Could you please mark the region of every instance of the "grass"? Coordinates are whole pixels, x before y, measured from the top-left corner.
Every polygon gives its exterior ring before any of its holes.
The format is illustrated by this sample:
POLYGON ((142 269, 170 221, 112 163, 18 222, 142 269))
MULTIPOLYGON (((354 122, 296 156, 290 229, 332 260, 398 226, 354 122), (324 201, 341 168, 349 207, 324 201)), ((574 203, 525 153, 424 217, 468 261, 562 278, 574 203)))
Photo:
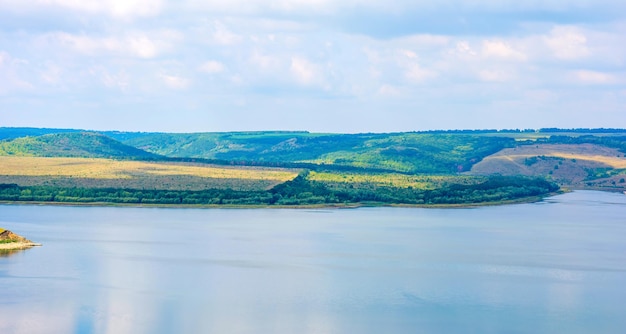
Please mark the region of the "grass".
POLYGON ((89 187, 106 187, 160 189, 198 190, 212 188, 229 188, 245 190, 257 190, 266 189, 294 178, 299 174, 297 170, 270 168, 228 167, 199 164, 173 163, 115 160, 92 158, 56 158, 9 156, 0 156, 0 183, 16 183, 22 185, 47 185, 89 187))
POLYGON ((558 157, 566 159, 570 159, 583 160, 601 163, 609 166, 615 168, 621 169, 626 168, 626 159, 612 156, 596 155, 587 155, 577 154, 558 152, 553 152, 550 156, 558 157))
POLYGON ((381 173, 377 174, 361 173, 339 173, 317 172, 311 172, 308 177, 309 180, 314 181, 329 183, 362 184, 371 184, 377 186, 386 186, 400 188, 410 188, 425 190, 437 189, 446 184, 455 183, 471 183, 476 182, 476 178, 468 176, 425 175, 410 175, 391 173, 381 173))
POLYGON ((626 168, 626 158, 623 153, 616 149, 587 143, 588 144, 543 144, 519 146, 515 148, 508 148, 484 159, 473 167, 471 174, 480 175, 499 173, 503 175, 525 175, 545 177, 567 187, 578 189, 598 189, 616 191, 622 191, 625 187, 626 183, 620 182, 626 168))
POLYGON ((626 168, 626 159, 623 154, 615 149, 608 148, 591 144, 579 144, 575 145, 559 144, 543 144, 539 145, 533 145, 521 146, 514 149, 508 148, 484 159, 486 161, 490 159, 503 159, 511 161, 524 161, 522 159, 539 156, 544 156, 579 160, 600 163, 615 168, 626 168))

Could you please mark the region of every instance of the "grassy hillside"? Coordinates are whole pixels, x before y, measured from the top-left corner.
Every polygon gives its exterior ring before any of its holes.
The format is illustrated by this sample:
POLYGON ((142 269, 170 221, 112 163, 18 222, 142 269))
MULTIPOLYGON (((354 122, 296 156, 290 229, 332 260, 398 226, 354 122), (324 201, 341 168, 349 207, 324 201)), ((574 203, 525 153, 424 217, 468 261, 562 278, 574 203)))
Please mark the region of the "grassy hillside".
POLYGON ((409 173, 453 173, 470 170, 471 166, 486 156, 506 147, 514 145, 515 139, 457 134, 402 133, 394 134, 313 134, 302 132, 253 132, 247 133, 150 134, 128 140, 125 143, 153 153, 171 157, 186 157, 235 161, 288 162, 298 162, 368 168, 409 173))
POLYGON ((81 132, 81 130, 71 129, 61 129, 39 128, 23 128, 25 127, 18 128, 0 127, 0 140, 9 140, 17 138, 26 137, 32 137, 44 135, 49 134, 62 133, 81 132))
POLYGON ((494 203, 544 195, 557 189, 553 184, 537 178, 461 175, 486 157, 507 148, 515 148, 529 141, 484 131, 480 132, 363 134, 315 134, 304 132, 247 132, 180 134, 108 132, 105 134, 72 131, 17 138, 0 142, 0 200, 17 201, 134 203, 139 204, 278 205, 335 205, 372 203, 429 205, 448 204, 494 203), (245 165, 302 166, 298 169, 256 168, 245 165), (204 159, 214 159, 224 165, 208 165, 204 159))
POLYGON ((622 152, 617 149, 588 143, 574 144, 544 144, 538 143, 534 145, 523 145, 513 148, 508 148, 487 157, 473 167, 470 173, 476 175, 521 175, 543 177, 555 181, 564 186, 578 188, 589 188, 607 190, 626 190, 626 158, 622 152))
MULTIPOLYGON (((214 163, 223 166, 269 166, 311 170, 310 179, 339 189, 347 185, 371 189, 389 187, 400 189, 436 189, 451 184, 462 184, 467 181, 458 176, 471 170, 470 175, 519 175, 543 177, 567 186, 621 190, 624 186, 626 145, 626 130, 620 129, 465 130, 398 133, 330 134, 282 131, 209 133, 154 133, 107 131, 98 133, 64 129, 0 128, 0 138, 15 138, 0 141, 0 156, 78 157, 160 161, 170 163, 214 163)), ((130 168, 133 172, 107 178, 81 176, 81 182, 69 181, 69 174, 61 181, 55 176, 54 184, 61 186, 88 186, 95 182, 116 188, 130 174, 139 181, 132 186, 144 186, 151 183, 179 189, 205 189, 207 185, 243 189, 261 189, 242 176, 212 178, 189 173, 177 173, 173 184, 166 176, 130 168)), ((26 177, 34 184, 42 184, 41 175, 5 175, 0 178, 0 183, 11 180, 24 184, 26 177)), ((265 188, 272 186, 272 182, 260 183, 265 188)))
POLYGON ((296 178, 298 170, 215 166, 200 164, 189 164, 137 161, 126 161, 106 159, 78 158, 56 158, 34 157, 0 156, 0 184, 16 184, 22 186, 44 186, 94 188, 117 188, 178 190, 231 189, 246 191, 268 189, 278 184, 296 178))
POLYGON ((156 159, 160 158, 158 155, 141 150, 134 147, 123 144, 102 134, 90 132, 67 132, 50 134, 34 137, 22 137, 11 140, 0 141, 0 155, 25 156, 56 157, 81 157, 104 158, 143 159, 156 159))

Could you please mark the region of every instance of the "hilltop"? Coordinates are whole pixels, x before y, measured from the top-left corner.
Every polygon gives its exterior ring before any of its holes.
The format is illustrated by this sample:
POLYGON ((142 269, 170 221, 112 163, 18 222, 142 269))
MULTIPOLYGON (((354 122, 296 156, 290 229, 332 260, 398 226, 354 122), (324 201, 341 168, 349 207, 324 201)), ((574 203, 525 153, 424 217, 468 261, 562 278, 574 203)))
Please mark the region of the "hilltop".
POLYGON ((118 141, 99 133, 91 132, 71 132, 50 133, 33 137, 29 136, 16 138, 9 140, 0 141, 0 155, 25 156, 54 157, 78 157, 101 158, 144 159, 156 159, 163 158, 156 154, 147 152, 135 147, 124 144, 118 141))

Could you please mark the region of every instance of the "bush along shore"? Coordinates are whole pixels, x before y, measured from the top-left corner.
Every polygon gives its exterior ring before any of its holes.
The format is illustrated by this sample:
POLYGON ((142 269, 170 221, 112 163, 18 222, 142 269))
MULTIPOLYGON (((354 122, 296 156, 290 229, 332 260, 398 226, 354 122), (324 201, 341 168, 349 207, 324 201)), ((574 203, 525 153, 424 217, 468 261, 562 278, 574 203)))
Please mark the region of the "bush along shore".
POLYGON ((197 191, 97 188, 65 188, 49 186, 21 186, 14 184, 0 184, 0 201, 10 202, 71 203, 97 204, 101 203, 146 205, 208 205, 245 206, 331 206, 354 205, 413 205, 420 206, 443 205, 477 205, 489 203, 504 203, 546 196, 559 190, 559 186, 544 179, 513 176, 493 176, 474 184, 451 184, 432 190, 381 186, 374 188, 351 187, 351 184, 338 188, 329 187, 326 183, 308 180, 306 171, 294 179, 264 191, 238 191, 227 189, 212 189, 197 191))
POLYGON ((0 228, 0 250, 8 250, 23 249, 41 245, 16 234, 8 230, 0 228))

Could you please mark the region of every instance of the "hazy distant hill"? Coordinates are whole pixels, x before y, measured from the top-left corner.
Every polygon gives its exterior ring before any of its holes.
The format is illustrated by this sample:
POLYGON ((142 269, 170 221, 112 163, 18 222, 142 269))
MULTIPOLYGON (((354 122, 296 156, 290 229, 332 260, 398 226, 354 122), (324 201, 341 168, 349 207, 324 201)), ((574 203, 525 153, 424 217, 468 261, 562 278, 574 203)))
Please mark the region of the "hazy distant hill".
MULTIPOLYGON (((152 133, 112 131, 96 132, 62 129, 0 128, 0 138, 13 138, 0 141, 0 155, 4 161, 4 174, 0 175, 11 198, 34 200, 34 196, 21 193, 44 191, 37 198, 60 195, 71 187, 170 190, 187 191, 191 189, 228 188, 222 192, 211 194, 211 200, 195 198, 191 193, 152 194, 176 197, 166 203, 194 203, 295 204, 348 203, 368 201, 391 203, 476 203, 544 194, 555 190, 554 181, 564 187, 621 191, 626 190, 626 133, 620 129, 528 130, 476 130, 391 133, 337 134, 278 131, 210 133, 152 133), (49 164, 21 161, 26 159, 6 156, 51 157, 111 158, 129 160, 153 160, 150 166, 138 166, 136 161, 114 174, 129 176, 103 180, 91 175, 95 169, 89 169, 81 175, 74 168, 62 175, 52 174, 49 164), (241 169, 241 165, 285 167, 296 182, 287 181, 278 193, 257 192, 241 194, 229 193, 234 189, 264 189, 275 184, 263 177, 252 180, 248 177, 256 168, 241 169), (199 169, 228 170, 235 177, 197 175, 199 169), (54 194, 44 189, 18 187, 53 186, 54 194), (28 166, 37 166, 35 174, 25 172, 28 166), (229 196, 240 196, 239 202, 228 202, 229 196), (209 167, 207 162, 226 166, 209 167), (435 201, 428 196, 440 198, 435 201), (526 178, 521 175, 540 178, 526 178)), ((84 201, 121 195, 85 193, 73 200, 84 201)), ((107 160, 81 162, 108 171, 107 160)), ((67 159, 73 168, 82 159, 67 159)), ((138 203, 134 195, 122 200, 138 203)), ((65 161, 59 168, 65 170, 65 161)))
POLYGON ((0 155, 14 155, 52 157, 80 157, 103 158, 144 159, 156 159, 160 156, 124 144, 99 133, 87 132, 64 132, 62 133, 55 133, 32 137, 22 137, 11 140, 0 141, 0 155))
MULTIPOLYGON (((310 168, 314 164, 321 164, 345 171, 353 169, 376 171, 392 171, 413 174, 454 174, 471 170, 473 166, 501 150, 537 144, 593 145, 615 149, 613 155, 626 154, 626 129, 559 129, 523 130, 472 130, 395 133, 329 134, 302 132, 277 131, 203 133, 163 133, 106 131, 95 133, 69 129, 0 128, 0 138, 16 138, 10 141, 0 141, 0 154, 79 157, 110 157, 126 159, 159 159, 174 158, 218 160, 225 163, 310 168), (44 136, 32 137, 42 132, 44 136)), ((497 163, 502 159, 490 159, 473 172, 510 175, 517 169, 522 174, 541 175, 556 179, 565 174, 564 180, 583 182, 595 178, 602 173, 602 168, 612 169, 610 182, 622 180, 622 169, 614 166, 575 164, 576 173, 565 173, 569 167, 547 174, 543 165, 548 163, 540 159, 540 165, 523 165, 525 157, 521 162, 524 168, 512 169, 510 164, 497 163)), ((551 156, 548 152, 541 155, 551 156)))
POLYGON ((401 133, 389 134, 314 134, 303 132, 252 132, 242 133, 147 134, 125 141, 125 143, 153 153, 171 157, 178 157, 216 159, 234 161, 301 162, 391 170, 410 173, 451 173, 470 170, 471 166, 485 157, 515 143, 513 138, 483 136, 460 134, 401 133))
POLYGON ((80 132, 82 130, 70 129, 62 129, 40 128, 18 128, 0 127, 0 140, 9 140, 17 138, 31 136, 31 137, 57 133, 80 132))

